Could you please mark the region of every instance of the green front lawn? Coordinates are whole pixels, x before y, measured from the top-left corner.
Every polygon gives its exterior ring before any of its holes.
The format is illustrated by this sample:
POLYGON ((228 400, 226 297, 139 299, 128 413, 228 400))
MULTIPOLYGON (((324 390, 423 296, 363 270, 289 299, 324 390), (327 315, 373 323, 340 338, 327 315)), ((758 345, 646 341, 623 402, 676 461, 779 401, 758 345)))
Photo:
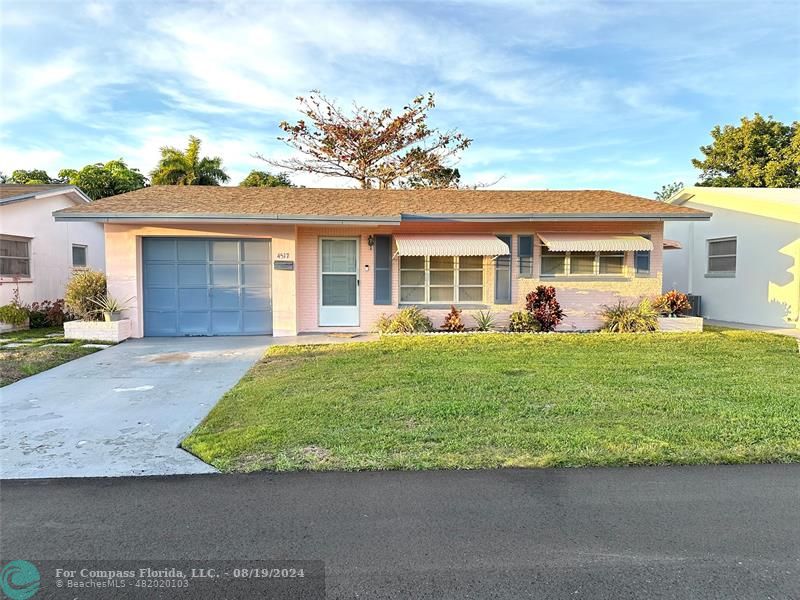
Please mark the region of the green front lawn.
POLYGON ((13 383, 19 380, 97 351, 97 348, 85 348, 86 341, 73 341, 65 343, 62 327, 50 327, 0 334, 0 387, 13 383), (46 337, 50 334, 62 334, 58 337, 46 337), (58 343, 64 343, 64 346, 51 346, 58 343))
POLYGON ((226 395, 182 445, 187 450, 224 471, 299 470, 414 469, 766 462, 800 461, 800 356, 795 339, 744 331, 724 330, 699 334, 418 336, 385 338, 379 341, 325 346, 271 347, 264 358, 226 395))

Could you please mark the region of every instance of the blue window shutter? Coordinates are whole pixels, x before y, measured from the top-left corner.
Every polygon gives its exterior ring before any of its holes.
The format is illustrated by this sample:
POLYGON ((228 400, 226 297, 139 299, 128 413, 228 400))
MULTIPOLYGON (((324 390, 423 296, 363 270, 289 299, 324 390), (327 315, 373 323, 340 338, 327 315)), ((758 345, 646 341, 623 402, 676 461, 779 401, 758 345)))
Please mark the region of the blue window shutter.
MULTIPOLYGON (((638 276, 645 276, 650 274, 651 266, 651 251, 634 251, 634 264, 637 277, 638 276)), ((648 234, 644 234, 641 236, 649 239, 652 237, 648 234)))
POLYGON ((374 305, 390 305, 392 302, 392 237, 389 235, 376 235, 374 249, 374 305))
POLYGON ((519 275, 527 277, 532 277, 533 253, 533 235, 520 235, 518 239, 519 275))
MULTIPOLYGON (((511 297, 511 282, 512 260, 510 255, 495 257, 495 304, 510 304, 512 300, 511 297)), ((510 235, 498 235, 497 237, 508 244, 510 250, 512 247, 512 239, 510 235)))

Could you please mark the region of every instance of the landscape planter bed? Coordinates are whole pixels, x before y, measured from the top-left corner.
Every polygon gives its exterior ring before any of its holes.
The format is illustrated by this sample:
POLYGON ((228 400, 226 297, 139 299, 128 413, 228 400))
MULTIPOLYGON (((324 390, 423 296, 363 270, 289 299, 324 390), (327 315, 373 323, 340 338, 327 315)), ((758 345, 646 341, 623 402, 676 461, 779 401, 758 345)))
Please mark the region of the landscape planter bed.
POLYGON ((131 333, 131 323, 130 319, 121 319, 116 321, 69 321, 64 323, 64 335, 65 339, 76 339, 81 340, 104 341, 118 343, 130 337, 131 333))
POLYGON ((678 317, 658 317, 659 330, 663 332, 685 333, 688 332, 703 332, 703 317, 696 317, 680 316, 678 317))

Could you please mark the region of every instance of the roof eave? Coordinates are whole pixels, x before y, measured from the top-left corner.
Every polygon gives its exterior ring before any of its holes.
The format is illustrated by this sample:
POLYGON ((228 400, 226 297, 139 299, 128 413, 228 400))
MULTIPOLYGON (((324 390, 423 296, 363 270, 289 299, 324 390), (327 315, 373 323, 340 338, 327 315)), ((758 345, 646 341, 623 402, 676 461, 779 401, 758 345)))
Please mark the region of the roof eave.
POLYGON ((49 190, 43 190, 27 192, 18 195, 0 199, 0 205, 9 204, 24 201, 30 199, 46 198, 61 195, 74 194, 78 200, 84 203, 90 203, 93 201, 87 196, 77 187, 69 185, 49 190))

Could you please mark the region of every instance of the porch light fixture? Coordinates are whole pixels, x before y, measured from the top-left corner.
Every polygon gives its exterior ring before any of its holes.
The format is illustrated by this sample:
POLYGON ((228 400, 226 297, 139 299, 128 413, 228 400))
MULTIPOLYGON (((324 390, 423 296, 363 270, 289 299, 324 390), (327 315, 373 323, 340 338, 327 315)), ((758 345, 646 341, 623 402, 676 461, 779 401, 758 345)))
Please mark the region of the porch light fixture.
POLYGON ((367 240, 369 248, 373 248, 374 244, 375 244, 375 240, 373 235, 369 235, 367 240))

